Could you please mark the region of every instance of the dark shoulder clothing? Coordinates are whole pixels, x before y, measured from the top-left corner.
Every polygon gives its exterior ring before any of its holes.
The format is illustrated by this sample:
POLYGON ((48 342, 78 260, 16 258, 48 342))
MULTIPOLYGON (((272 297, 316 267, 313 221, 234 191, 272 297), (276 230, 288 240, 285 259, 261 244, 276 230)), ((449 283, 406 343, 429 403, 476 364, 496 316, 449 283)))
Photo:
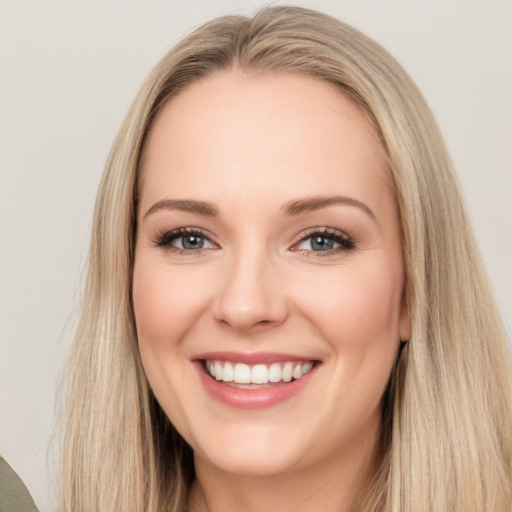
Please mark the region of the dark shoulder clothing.
POLYGON ((0 459, 0 512, 38 512, 35 504, 27 488, 20 478, 1 456, 0 459))

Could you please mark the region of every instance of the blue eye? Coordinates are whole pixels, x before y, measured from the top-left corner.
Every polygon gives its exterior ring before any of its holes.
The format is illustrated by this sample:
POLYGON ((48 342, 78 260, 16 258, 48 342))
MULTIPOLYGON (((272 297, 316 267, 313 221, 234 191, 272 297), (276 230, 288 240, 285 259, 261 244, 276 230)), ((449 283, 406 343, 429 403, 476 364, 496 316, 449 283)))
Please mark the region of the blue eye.
POLYGON ((187 228, 182 228, 177 230, 166 232, 158 236, 155 241, 156 246, 165 248, 172 251, 191 252, 200 251, 203 249, 210 249, 216 247, 201 231, 187 228))
POLYGON ((179 248, 191 250, 195 250, 203 248, 205 241, 204 237, 193 234, 182 236, 174 239, 171 245, 179 248))
POLYGON ((325 229, 319 232, 314 232, 305 237, 296 245, 294 250, 317 253, 331 254, 350 250, 355 247, 355 241, 349 236, 339 232, 325 229))
POLYGON ((310 237, 310 243, 312 250, 317 251, 323 251, 332 250, 334 246, 335 242, 333 239, 322 235, 318 235, 310 237))

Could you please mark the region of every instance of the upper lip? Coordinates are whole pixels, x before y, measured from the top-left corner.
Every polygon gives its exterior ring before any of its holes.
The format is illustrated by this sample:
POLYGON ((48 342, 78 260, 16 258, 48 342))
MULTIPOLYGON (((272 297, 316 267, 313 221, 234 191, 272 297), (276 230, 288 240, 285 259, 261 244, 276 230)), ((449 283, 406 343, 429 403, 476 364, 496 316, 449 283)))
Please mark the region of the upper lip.
POLYGON ((249 365, 264 364, 270 364, 276 362, 312 361, 316 361, 317 359, 304 355, 300 355, 283 353, 261 352, 248 353, 225 351, 214 351, 212 352, 206 352, 194 355, 191 359, 196 360, 225 361, 236 363, 241 363, 249 365))

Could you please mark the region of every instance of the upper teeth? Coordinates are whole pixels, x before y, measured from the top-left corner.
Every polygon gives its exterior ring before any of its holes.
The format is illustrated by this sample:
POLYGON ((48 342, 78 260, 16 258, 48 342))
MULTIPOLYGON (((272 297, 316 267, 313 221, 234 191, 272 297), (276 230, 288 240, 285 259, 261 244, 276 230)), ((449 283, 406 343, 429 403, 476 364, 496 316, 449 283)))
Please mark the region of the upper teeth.
POLYGON ((310 371, 313 366, 313 361, 309 361, 300 363, 295 362, 273 363, 269 365, 263 364, 249 365, 241 363, 234 363, 222 361, 212 361, 206 360, 206 368, 209 374, 217 380, 227 382, 233 382, 241 384, 267 384, 268 382, 275 383, 282 381, 289 382, 293 379, 299 379, 310 371))

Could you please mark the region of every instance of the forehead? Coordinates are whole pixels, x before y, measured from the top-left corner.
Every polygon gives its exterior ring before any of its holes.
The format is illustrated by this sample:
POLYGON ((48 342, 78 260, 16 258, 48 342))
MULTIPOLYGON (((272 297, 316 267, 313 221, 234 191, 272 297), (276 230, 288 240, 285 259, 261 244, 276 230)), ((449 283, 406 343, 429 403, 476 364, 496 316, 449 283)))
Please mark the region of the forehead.
POLYGON ((376 131, 367 117, 332 84, 311 76, 295 73, 276 73, 255 75, 235 69, 215 73, 190 85, 169 101, 160 114, 152 130, 146 149, 140 184, 142 195, 152 194, 169 186, 175 195, 189 195, 191 186, 198 195, 213 187, 229 189, 232 185, 239 193, 241 184, 248 190, 269 194, 268 188, 285 189, 291 194, 325 194, 328 188, 351 172, 354 185, 365 188, 371 182, 387 189, 388 176, 385 154, 376 131))

